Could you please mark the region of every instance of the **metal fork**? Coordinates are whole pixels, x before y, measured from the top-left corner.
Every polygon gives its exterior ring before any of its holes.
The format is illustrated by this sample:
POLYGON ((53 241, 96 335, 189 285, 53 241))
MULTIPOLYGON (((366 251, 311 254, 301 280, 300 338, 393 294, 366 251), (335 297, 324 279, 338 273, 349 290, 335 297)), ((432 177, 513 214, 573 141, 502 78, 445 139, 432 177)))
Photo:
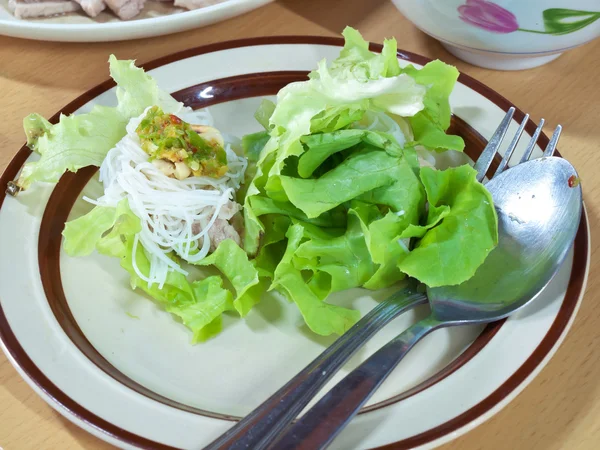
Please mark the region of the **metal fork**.
MULTIPOLYGON (((229 449, 266 449, 275 442, 318 392, 327 382, 363 344, 392 320, 409 309, 427 302, 427 298, 424 293, 417 291, 418 281, 409 279, 405 287, 378 305, 303 370, 262 404, 224 434, 207 446, 204 450, 229 449)), ((506 114, 474 166, 477 171, 477 180, 482 182, 503 141, 512 120, 515 109, 511 107, 506 114)), ((505 170, 530 116, 526 114, 504 155, 494 176, 505 170)), ((519 163, 529 160, 544 123, 543 118, 534 133, 519 163)), ((555 131, 543 155, 552 157, 561 131, 560 124, 555 131)))

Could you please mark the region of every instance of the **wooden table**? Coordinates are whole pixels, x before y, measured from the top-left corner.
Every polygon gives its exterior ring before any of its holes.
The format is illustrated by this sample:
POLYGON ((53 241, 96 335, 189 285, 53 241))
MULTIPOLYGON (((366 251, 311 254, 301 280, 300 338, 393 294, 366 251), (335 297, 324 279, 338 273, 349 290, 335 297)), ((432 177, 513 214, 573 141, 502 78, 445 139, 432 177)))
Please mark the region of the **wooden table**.
MULTIPOLYGON (((314 35, 338 35, 346 24, 358 28, 368 40, 379 42, 385 37, 396 36, 400 48, 451 63, 513 101, 537 121, 543 116, 548 122, 547 131, 560 122, 565 128, 559 149, 578 169, 581 176, 593 236, 597 233, 599 225, 597 214, 600 210, 600 75, 600 40, 569 52, 547 66, 522 72, 497 72, 471 66, 452 57, 437 42, 418 31, 387 0, 327 0, 327 7, 335 14, 325 15, 323 0, 284 0, 235 19, 210 27, 154 39, 92 44, 47 43, 0 37, 0 109, 4 116, 0 138, 0 172, 4 169, 24 140, 20 122, 27 113, 36 111, 47 117, 74 98, 107 78, 107 57, 111 53, 143 62, 194 46, 232 39, 265 35, 301 34, 314 35)), ((585 299, 568 337, 552 360, 518 398, 486 423, 444 447, 448 450, 503 449, 551 449, 588 450, 600 448, 600 313, 597 272, 598 243, 592 238, 592 270, 585 299)), ((0 352, 0 446, 6 450, 37 449, 107 449, 111 447, 72 424, 50 408, 23 381, 0 352)))

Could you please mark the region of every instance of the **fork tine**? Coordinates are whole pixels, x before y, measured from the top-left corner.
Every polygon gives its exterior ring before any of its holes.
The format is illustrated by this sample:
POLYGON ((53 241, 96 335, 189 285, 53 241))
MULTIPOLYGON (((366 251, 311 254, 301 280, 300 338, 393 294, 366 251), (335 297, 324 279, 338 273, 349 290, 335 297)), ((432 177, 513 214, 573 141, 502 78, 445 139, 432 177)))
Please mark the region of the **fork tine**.
POLYGON ((539 136, 541 132, 545 122, 543 118, 541 118, 539 124, 531 138, 529 143, 519 163, 520 164, 528 161, 531 155, 539 136))
POLYGON ((512 119, 515 109, 513 106, 508 111, 486 146, 484 150, 477 160, 477 161, 474 167, 477 172, 477 176, 476 177, 477 181, 481 182, 485 176, 488 169, 501 144, 512 119))
POLYGON ((553 156, 554 153, 562 130, 562 126, 558 124, 543 154, 543 157, 548 157, 553 156))
POLYGON ((493 178, 497 175, 501 173, 505 170, 512 155, 522 135, 524 129, 529 119, 529 114, 526 114, 515 135, 509 146, 506 151, 502 160, 498 168, 492 177, 493 178))

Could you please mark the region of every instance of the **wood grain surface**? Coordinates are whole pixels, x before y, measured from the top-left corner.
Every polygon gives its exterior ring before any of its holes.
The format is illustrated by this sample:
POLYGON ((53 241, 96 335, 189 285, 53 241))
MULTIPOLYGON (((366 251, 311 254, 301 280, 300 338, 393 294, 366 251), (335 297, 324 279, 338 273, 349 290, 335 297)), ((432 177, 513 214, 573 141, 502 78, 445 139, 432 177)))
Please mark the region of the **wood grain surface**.
MULTIPOLYGON (((112 52, 120 58, 137 59, 140 63, 195 46, 226 40, 267 35, 303 34, 335 36, 347 25, 358 28, 368 40, 379 42, 385 37, 395 36, 401 49, 446 61, 491 87, 529 113, 536 122, 543 116, 547 121, 547 131, 559 123, 565 127, 559 146, 561 153, 575 165, 581 175, 592 233, 592 268, 585 298, 572 330, 555 356, 523 393, 489 421, 441 448, 447 450, 506 449, 547 450, 594 450, 600 448, 600 296, 597 276, 600 191, 600 40, 568 52, 549 65, 521 72, 500 72, 478 68, 459 61, 446 52, 439 44, 416 29, 387 0, 282 0, 238 18, 205 28, 158 38, 108 43, 49 43, 0 37, 0 109, 4 118, 0 127, 0 172, 4 169, 24 141, 21 125, 22 118, 29 112, 36 111, 48 117, 74 98, 107 78, 107 57, 112 52)), ((55 412, 29 388, 2 354, 0 354, 0 446, 5 450, 37 449, 108 449, 112 447, 83 431, 55 412)))

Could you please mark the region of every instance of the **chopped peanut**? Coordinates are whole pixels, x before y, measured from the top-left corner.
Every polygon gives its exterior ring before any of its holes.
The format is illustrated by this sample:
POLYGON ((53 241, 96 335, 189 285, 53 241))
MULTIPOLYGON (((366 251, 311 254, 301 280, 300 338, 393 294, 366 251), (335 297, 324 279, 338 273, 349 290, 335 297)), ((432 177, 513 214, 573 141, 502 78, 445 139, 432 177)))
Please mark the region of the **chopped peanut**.
POLYGON ((192 172, 190 168, 183 162, 179 162, 175 163, 175 169, 174 174, 176 179, 182 180, 190 176, 192 172))
POLYGON ((164 160, 160 159, 156 159, 152 161, 152 164, 161 171, 164 175, 168 176, 172 176, 175 172, 176 169, 174 164, 171 162, 164 160))

